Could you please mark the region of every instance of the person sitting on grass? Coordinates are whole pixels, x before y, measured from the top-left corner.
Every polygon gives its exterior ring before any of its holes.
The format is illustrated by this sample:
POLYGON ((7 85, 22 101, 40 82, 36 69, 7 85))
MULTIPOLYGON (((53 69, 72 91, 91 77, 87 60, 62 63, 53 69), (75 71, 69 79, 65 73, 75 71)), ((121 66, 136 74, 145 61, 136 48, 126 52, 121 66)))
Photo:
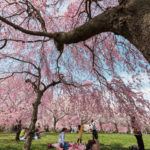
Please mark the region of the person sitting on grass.
POLYGON ((24 127, 21 131, 19 136, 20 138, 24 136, 25 132, 25 131, 24 127))
POLYGON ((24 127, 21 131, 19 136, 20 140, 24 140, 25 131, 24 127))
POLYGON ((27 134, 28 129, 27 128, 23 128, 21 131, 20 136, 20 140, 26 140, 27 134))
POLYGON ((65 139, 65 132, 67 132, 67 130, 68 129, 64 128, 62 129, 62 133, 60 134, 58 142, 60 147, 64 149, 62 150, 67 150, 70 145, 70 144, 64 141, 65 139))

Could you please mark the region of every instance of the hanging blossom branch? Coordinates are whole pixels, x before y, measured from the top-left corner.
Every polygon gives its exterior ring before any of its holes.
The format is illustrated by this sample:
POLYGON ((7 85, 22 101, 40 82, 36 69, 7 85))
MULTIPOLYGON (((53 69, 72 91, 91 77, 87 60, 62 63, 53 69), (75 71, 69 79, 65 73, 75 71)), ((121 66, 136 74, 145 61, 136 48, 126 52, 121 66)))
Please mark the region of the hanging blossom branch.
POLYGON ((0 77, 0 80, 4 80, 9 78, 13 76, 14 76, 15 73, 9 73, 10 75, 4 77, 0 77))
POLYGON ((44 42, 48 42, 49 40, 50 39, 42 40, 38 39, 40 40, 35 40, 27 41, 23 40, 19 39, 21 40, 15 39, 1 39, 0 42, 4 42, 3 41, 5 42, 1 48, 0 46, 0 49, 2 49, 6 46, 7 42, 11 41, 15 42, 28 43, 36 43, 41 42, 39 43, 44 42))
POLYGON ((17 61, 29 64, 33 66, 34 68, 38 70, 38 67, 34 64, 31 62, 17 58, 6 54, 0 53, 4 58, 10 58, 17 61))
POLYGON ((50 33, 44 32, 33 31, 25 29, 20 26, 13 23, 4 18, 5 17, 0 16, 0 20, 7 24, 8 25, 9 25, 15 29, 20 31, 26 34, 38 36, 45 36, 50 38, 54 38, 54 34, 50 33))
POLYGON ((10 74, 10 73, 14 75, 15 74, 20 74, 24 73, 32 76, 36 78, 36 80, 35 81, 31 81, 31 79, 26 79, 26 83, 31 83, 35 90, 39 89, 40 85, 43 85, 44 88, 43 88, 42 92, 45 92, 49 87, 54 86, 60 83, 62 83, 69 86, 78 87, 74 82, 67 82, 64 78, 63 74, 59 74, 58 79, 57 81, 52 81, 50 84, 46 85, 41 81, 41 68, 37 67, 36 65, 31 62, 24 60, 11 56, 4 54, 1 53, 1 54, 4 58, 8 58, 24 63, 29 64, 34 67, 35 70, 37 70, 37 75, 32 73, 31 71, 19 71, 9 72, 5 72, 5 74, 10 74))

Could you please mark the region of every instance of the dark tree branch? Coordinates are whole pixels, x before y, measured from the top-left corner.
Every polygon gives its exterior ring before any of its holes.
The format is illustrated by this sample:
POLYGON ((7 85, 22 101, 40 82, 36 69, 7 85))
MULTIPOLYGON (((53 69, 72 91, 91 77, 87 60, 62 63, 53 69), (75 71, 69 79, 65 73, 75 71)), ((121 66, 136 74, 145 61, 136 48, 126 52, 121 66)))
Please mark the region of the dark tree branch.
POLYGON ((12 56, 10 56, 6 54, 0 53, 3 57, 8 58, 10 58, 17 61, 29 64, 33 66, 37 71, 38 69, 38 67, 34 64, 31 62, 23 60, 20 59, 12 56))
POLYGON ((43 32, 33 31, 25 29, 20 26, 13 23, 4 18, 5 17, 0 16, 0 20, 7 24, 8 25, 9 25, 15 29, 20 31, 26 34, 38 36, 45 36, 50 38, 54 38, 54 34, 50 33, 43 32))
POLYGON ((30 83, 33 87, 35 92, 37 92, 38 94, 39 90, 35 82, 33 82, 29 79, 28 79, 24 81, 27 83, 30 83))
POLYGON ((53 81, 49 84, 46 86, 45 87, 42 91, 44 93, 49 87, 54 86, 60 83, 61 83, 60 79, 59 81, 53 81))
POLYGON ((15 74, 13 73, 9 73, 11 74, 5 77, 1 77, 0 80, 4 80, 9 78, 13 76, 15 74))
POLYGON ((27 74, 33 76, 37 78, 40 77, 28 71, 15 71, 13 72, 4 72, 4 74, 14 74, 12 75, 17 74, 24 74, 22 73, 27 74))
POLYGON ((0 40, 0 41, 4 41, 3 47, 2 45, 0 48, 1 49, 3 49, 7 44, 7 39, 2 39, 4 40, 0 40))
POLYGON ((4 18, 5 17, 0 16, 0 20, 5 23, 18 30, 26 34, 38 36, 43 36, 51 38, 57 41, 57 48, 62 50, 64 44, 69 44, 84 41, 98 34, 105 32, 112 32, 115 34, 120 35, 126 38, 127 39, 138 48, 147 60, 149 63, 150 61, 150 49, 149 45, 150 37, 150 21, 149 23, 150 17, 150 0, 122 0, 124 1, 120 1, 120 5, 115 7, 106 9, 103 13, 98 15, 90 20, 84 24, 68 32, 48 33, 44 32, 32 31, 25 29, 11 22, 4 18))
POLYGON ((38 39, 40 40, 35 40, 27 41, 15 39, 1 39, 0 41, 5 41, 4 45, 6 45, 4 47, 2 47, 4 46, 0 47, 1 50, 3 48, 7 45, 5 43, 9 42, 10 41, 16 42, 27 43, 33 43, 44 42, 48 42, 49 40, 50 39, 44 40, 42 40, 38 39))

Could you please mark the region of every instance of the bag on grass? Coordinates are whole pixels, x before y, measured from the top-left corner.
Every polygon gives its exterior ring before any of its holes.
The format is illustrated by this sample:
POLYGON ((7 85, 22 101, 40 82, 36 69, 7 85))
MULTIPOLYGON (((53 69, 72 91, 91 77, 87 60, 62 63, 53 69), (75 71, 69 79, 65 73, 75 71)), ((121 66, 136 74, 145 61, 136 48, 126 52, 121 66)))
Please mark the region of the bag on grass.
POLYGON ((139 148, 137 146, 133 145, 131 146, 129 146, 129 150, 139 150, 139 148))
POLYGON ((55 147, 51 145, 53 144, 48 144, 48 149, 54 148, 55 147))

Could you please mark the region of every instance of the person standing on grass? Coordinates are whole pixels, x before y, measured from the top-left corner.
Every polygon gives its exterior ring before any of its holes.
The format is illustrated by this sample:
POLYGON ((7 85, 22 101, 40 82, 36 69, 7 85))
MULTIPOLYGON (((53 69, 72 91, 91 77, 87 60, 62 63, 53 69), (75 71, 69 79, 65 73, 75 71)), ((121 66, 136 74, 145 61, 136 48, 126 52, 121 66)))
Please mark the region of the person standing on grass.
POLYGON ((142 136, 141 130, 134 116, 132 117, 131 118, 131 124, 133 131, 133 133, 137 140, 139 150, 146 150, 144 148, 144 144, 142 136))
POLYGON ((93 119, 91 121, 92 131, 92 135, 94 141, 94 136, 97 134, 96 125, 93 119))
POLYGON ((18 121, 17 119, 17 124, 18 122, 17 126, 16 137, 15 136, 16 141, 20 141, 19 134, 20 136, 21 130, 21 120, 18 121))
POLYGON ((40 124, 38 122, 37 132, 36 133, 39 140, 40 138, 40 134, 42 133, 41 130, 40 124))
POLYGON ((94 136, 94 144, 92 146, 92 150, 100 150, 100 144, 98 139, 98 135, 96 131, 96 134, 94 136))
POLYGON ((67 129, 65 128, 63 128, 61 134, 60 134, 58 142, 60 147, 64 149, 62 150, 67 150, 70 145, 70 144, 64 141, 65 139, 65 132, 67 132, 67 129))
POLYGON ((94 135, 93 139, 92 140, 88 140, 88 144, 86 145, 86 149, 84 150, 100 150, 100 144, 98 140, 98 136, 97 131, 94 135))
POLYGON ((82 125, 78 125, 78 136, 77 143, 79 144, 80 143, 81 145, 82 141, 82 137, 83 127, 83 123, 82 125))

